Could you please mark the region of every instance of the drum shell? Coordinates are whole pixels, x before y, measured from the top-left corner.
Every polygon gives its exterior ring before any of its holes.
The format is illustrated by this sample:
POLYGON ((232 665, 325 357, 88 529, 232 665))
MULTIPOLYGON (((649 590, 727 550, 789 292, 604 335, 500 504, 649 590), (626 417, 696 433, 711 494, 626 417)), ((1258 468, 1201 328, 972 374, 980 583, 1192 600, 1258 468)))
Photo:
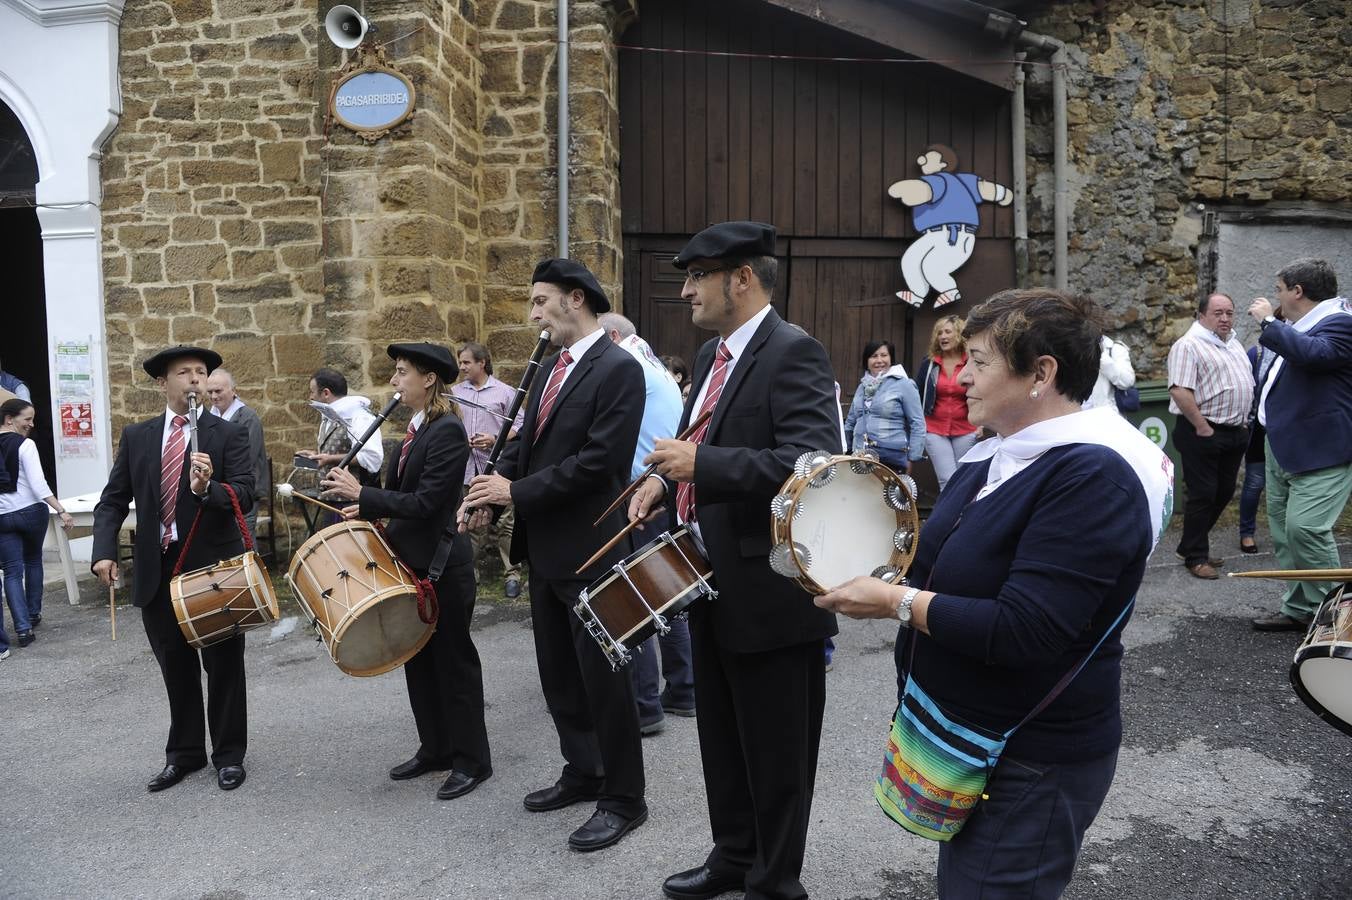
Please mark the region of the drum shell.
POLYGON ((382 674, 404 664, 422 648, 431 637, 436 625, 422 622, 418 612, 416 579, 370 522, 356 521, 337 523, 319 531, 304 542, 293 557, 286 576, 295 595, 338 669, 361 678, 382 674))
POLYGON ((170 584, 171 604, 181 631, 190 646, 202 649, 258 627, 274 624, 279 620, 280 611, 268 571, 255 551, 248 552, 175 577, 170 584))
POLYGON ((682 612, 703 594, 701 579, 708 583, 712 578, 712 568, 694 536, 684 527, 670 534, 673 544, 660 537, 640 548, 620 563, 629 579, 614 571, 590 585, 585 594, 587 605, 617 645, 626 650, 633 650, 658 631, 650 608, 667 619, 682 612), (634 588, 643 594, 643 600, 636 594, 634 588))
POLYGON ((1330 592, 1316 613, 1310 628, 1294 656, 1289 675, 1293 687, 1303 702, 1322 719, 1345 734, 1352 736, 1352 594, 1345 583, 1330 592))

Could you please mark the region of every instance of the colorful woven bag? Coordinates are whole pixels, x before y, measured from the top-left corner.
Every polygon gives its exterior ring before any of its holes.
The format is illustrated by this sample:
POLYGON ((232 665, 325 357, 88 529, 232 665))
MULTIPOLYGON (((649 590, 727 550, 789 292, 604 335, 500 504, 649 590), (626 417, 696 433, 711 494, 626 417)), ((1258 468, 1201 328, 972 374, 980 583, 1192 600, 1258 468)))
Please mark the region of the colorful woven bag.
MULTIPOLYGON (((887 817, 915 835, 937 841, 949 841, 961 830, 980 800, 986 798, 985 788, 1011 735, 1043 711, 1074 679, 1134 606, 1133 596, 1092 649, 1051 690, 1027 716, 1003 734, 961 722, 947 715, 908 673, 902 699, 893 717, 882 772, 874 784, 874 797, 887 817)), ((910 657, 914 659, 914 632, 910 657)))

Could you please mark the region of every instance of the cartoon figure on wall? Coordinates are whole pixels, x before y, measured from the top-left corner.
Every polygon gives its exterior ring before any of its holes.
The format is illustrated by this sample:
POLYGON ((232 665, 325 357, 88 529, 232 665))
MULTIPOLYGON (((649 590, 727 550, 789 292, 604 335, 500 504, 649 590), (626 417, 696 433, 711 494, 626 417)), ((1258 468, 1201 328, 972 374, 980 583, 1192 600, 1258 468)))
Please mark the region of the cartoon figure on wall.
POLYGON ((1012 192, 1004 186, 970 173, 957 173, 958 157, 954 150, 942 144, 930 144, 917 160, 922 176, 895 182, 888 189, 888 194, 912 209, 913 223, 918 235, 903 254, 900 265, 906 287, 895 295, 905 302, 919 308, 932 289, 939 292, 933 307, 939 308, 962 298, 953 275, 972 255, 979 218, 978 207, 982 202, 993 202, 1004 207, 1012 202, 1012 192))

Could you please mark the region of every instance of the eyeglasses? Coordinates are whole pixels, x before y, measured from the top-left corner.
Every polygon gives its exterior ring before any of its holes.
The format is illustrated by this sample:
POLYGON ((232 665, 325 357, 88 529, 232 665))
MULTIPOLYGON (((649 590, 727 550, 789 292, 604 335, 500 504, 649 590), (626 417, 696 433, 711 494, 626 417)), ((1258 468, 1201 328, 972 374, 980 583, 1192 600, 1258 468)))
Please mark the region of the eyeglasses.
POLYGON ((686 281, 690 282, 697 285, 710 274, 729 270, 723 266, 719 268, 713 268, 705 270, 695 269, 689 269, 686 273, 686 281))

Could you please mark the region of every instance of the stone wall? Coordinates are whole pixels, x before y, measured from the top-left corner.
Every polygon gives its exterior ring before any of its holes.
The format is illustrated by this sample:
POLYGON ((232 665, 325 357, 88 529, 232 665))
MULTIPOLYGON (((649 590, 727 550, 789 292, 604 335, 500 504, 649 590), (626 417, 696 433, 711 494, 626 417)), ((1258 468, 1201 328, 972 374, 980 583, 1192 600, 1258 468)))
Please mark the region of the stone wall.
MULTIPOLYGON (((1262 206, 1276 201, 1307 208, 1346 206, 1352 198, 1352 76, 1348 61, 1352 40, 1345 1, 1331 0, 1145 0, 1110 4, 1082 1, 1050 4, 1029 22, 1030 29, 1055 36, 1070 45, 1069 98, 1071 186, 1070 286, 1090 293, 1109 307, 1141 373, 1162 377, 1168 347, 1193 319, 1199 290, 1198 251, 1203 209, 1262 206)), ((1052 282, 1051 231, 1052 187, 1049 77, 1038 69, 1030 86, 1030 225, 1034 279, 1052 282)))
POLYGON ((291 447, 306 440, 314 423, 298 418, 297 400, 303 400, 309 372, 324 354, 324 336, 312 314, 323 295, 318 195, 321 136, 315 65, 317 26, 313 11, 295 0, 129 0, 121 23, 120 62, 123 115, 102 162, 106 329, 114 429, 161 408, 163 400, 139 365, 152 350, 170 343, 207 343, 223 354, 245 400, 261 410, 271 441, 291 447))
MULTIPOLYGON (((370 10, 389 63, 409 77, 418 93, 415 114, 375 144, 324 120, 330 87, 352 57, 327 42, 318 23, 335 0, 322 0, 318 10, 301 0, 128 0, 121 30, 122 118, 103 158, 102 177, 109 379, 115 428, 154 412, 162 401, 138 363, 168 342, 203 342, 222 352, 246 402, 261 410, 273 455, 280 459, 312 441, 316 416, 305 404, 309 373, 324 364, 345 372, 353 391, 380 398, 391 367, 382 349, 393 340, 423 339, 455 344, 472 339, 487 341, 506 377, 513 377, 535 344, 525 299, 534 262, 556 254, 556 28, 554 0, 388 0, 370 10)), ((570 146, 573 254, 590 264, 618 302, 621 281, 615 52, 612 37, 633 8, 627 0, 572 0, 573 137, 570 146)))

